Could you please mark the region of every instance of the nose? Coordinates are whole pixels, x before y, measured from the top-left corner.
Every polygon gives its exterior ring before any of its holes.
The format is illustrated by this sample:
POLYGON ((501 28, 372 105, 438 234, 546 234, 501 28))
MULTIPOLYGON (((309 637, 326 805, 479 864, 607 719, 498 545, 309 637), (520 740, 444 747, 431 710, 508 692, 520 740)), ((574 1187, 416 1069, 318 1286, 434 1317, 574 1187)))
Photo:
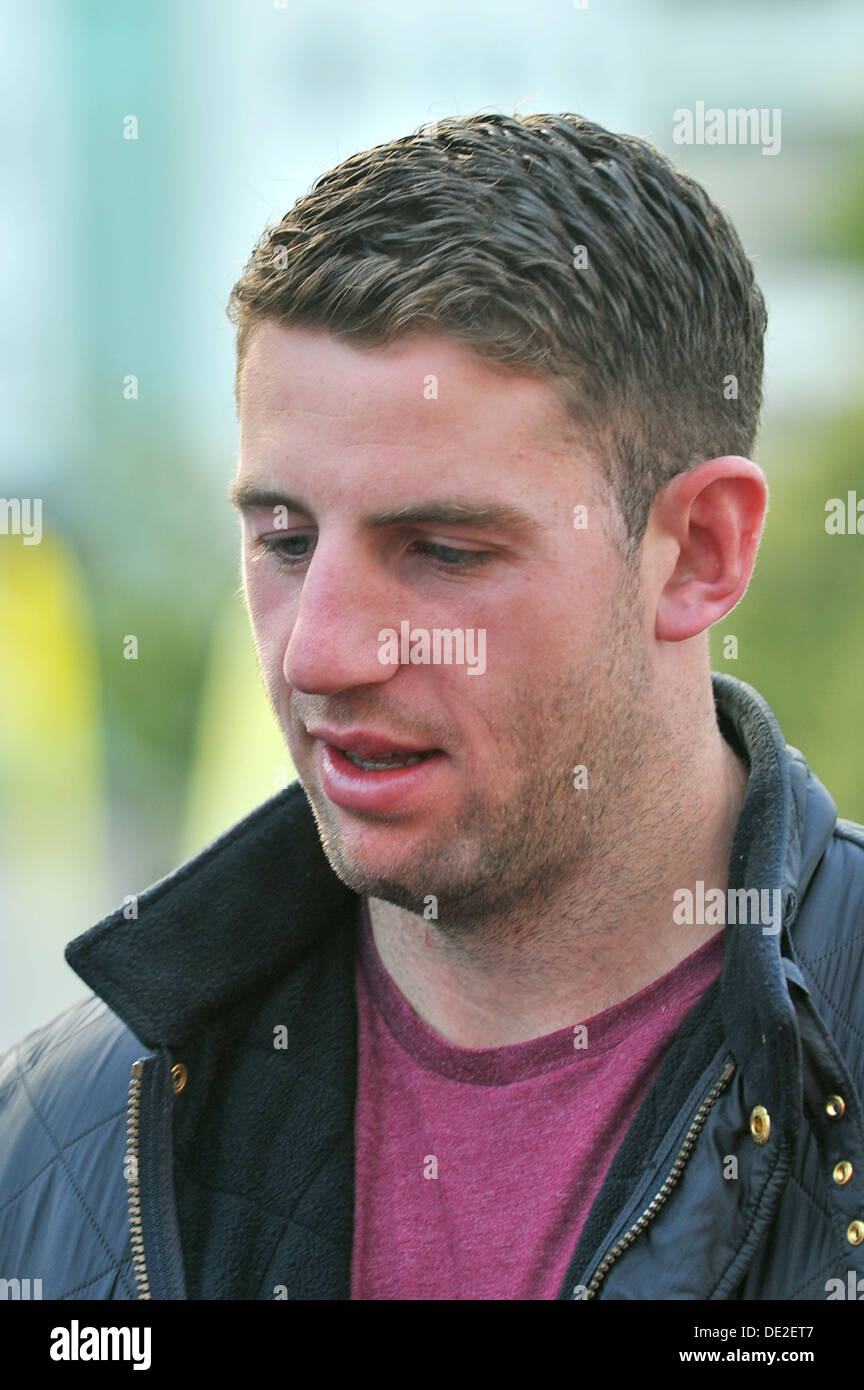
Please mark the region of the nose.
POLYGON ((392 613, 393 599, 385 592, 384 581, 370 559, 344 539, 340 543, 335 537, 325 544, 320 536, 305 574, 297 612, 283 659, 283 675, 290 686, 303 693, 333 694, 356 686, 381 683, 391 679, 397 667, 379 662, 378 632, 390 623, 388 607, 392 613))

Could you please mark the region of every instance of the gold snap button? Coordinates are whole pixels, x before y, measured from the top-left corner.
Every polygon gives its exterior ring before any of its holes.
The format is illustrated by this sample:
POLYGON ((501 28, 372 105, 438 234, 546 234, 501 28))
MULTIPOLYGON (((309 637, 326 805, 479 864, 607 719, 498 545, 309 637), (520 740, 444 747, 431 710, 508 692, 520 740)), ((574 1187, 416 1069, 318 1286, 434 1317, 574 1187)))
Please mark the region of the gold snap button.
POLYGON ((185 1087, 188 1079, 188 1069, 184 1064, 178 1063, 172 1067, 171 1074, 174 1093, 177 1094, 181 1093, 185 1087))
POLYGON ((847 1239, 849 1243, 855 1246, 860 1245, 864 1240, 864 1221, 856 1220, 851 1223, 847 1230, 847 1239))
POLYGON ((839 1118, 844 1115, 846 1106, 843 1098, 837 1095, 830 1095, 827 1099, 825 1105, 825 1110, 829 1117, 834 1118, 839 1118))
POLYGON ((768 1140, 771 1124, 770 1117, 764 1106, 757 1106, 752 1110, 750 1118, 750 1132, 755 1141, 759 1144, 764 1144, 768 1140))
POLYGON ((845 1185, 851 1178, 853 1174, 853 1166, 850 1161, 845 1160, 837 1163, 834 1168, 833 1173, 833 1178, 836 1184, 841 1185, 845 1185))

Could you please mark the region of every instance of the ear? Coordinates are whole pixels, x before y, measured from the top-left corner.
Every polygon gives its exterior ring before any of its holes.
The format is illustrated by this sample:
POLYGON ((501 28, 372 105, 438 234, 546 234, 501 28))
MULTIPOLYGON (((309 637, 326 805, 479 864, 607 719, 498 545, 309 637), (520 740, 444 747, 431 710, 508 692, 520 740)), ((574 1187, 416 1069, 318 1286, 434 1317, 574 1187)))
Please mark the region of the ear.
POLYGON ((660 641, 679 642, 701 633, 726 615, 744 595, 752 573, 768 501, 767 483, 761 469, 750 460, 735 456, 725 456, 704 462, 675 477, 658 494, 653 505, 646 538, 656 554, 663 556, 659 573, 661 587, 657 600, 655 634, 660 641))

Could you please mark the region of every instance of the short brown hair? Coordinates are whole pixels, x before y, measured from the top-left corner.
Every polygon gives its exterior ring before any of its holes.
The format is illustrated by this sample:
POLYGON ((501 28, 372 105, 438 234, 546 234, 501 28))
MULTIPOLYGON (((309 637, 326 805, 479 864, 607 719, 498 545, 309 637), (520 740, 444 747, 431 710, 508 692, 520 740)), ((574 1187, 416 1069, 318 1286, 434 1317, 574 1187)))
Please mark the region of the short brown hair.
POLYGON ((420 331, 446 333, 516 371, 551 378, 574 421, 599 442, 598 457, 621 508, 632 547, 640 543, 655 494, 671 477, 706 458, 752 452, 761 407, 765 305, 735 228, 701 188, 644 140, 606 130, 575 114, 512 116, 489 114, 447 119, 351 157, 321 177, 277 224, 266 227, 229 299, 228 314, 237 327, 236 397, 241 402, 241 373, 251 334, 261 321, 322 328, 358 345, 379 346, 420 331))

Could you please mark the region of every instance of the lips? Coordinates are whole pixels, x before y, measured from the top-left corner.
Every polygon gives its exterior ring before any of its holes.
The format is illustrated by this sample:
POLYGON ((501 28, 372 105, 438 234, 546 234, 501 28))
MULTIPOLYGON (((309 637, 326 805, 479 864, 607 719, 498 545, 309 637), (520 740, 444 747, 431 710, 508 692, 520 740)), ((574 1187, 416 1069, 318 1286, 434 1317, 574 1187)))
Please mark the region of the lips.
POLYGON ((360 729, 340 731, 320 725, 311 727, 306 731, 319 742, 317 764, 322 790, 330 801, 346 810, 385 816, 401 816, 419 808, 438 790, 439 794, 449 761, 441 749, 411 745, 376 731, 360 729))
POLYGON ((310 727, 307 731, 313 738, 319 738, 354 758, 366 761, 385 762, 390 763, 416 757, 429 756, 438 750, 434 747, 405 743, 386 735, 364 730, 340 732, 322 725, 310 727))

